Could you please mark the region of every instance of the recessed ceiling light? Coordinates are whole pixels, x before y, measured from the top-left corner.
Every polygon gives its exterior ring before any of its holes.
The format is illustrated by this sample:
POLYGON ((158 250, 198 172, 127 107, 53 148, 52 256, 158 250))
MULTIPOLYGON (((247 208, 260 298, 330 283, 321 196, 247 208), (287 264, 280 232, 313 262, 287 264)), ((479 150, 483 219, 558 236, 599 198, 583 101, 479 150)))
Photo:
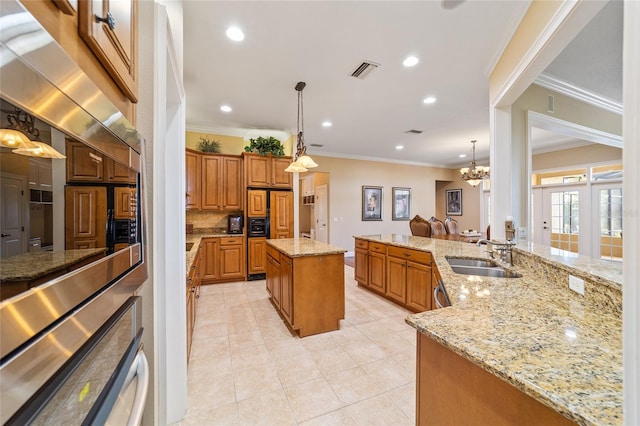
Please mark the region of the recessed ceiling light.
POLYGON ((232 26, 227 29, 226 33, 227 37, 234 41, 241 41, 243 40, 245 36, 241 29, 237 27, 232 26))
POLYGON ((332 122, 328 121, 324 121, 322 124, 323 127, 330 127, 332 126, 332 122))
POLYGON ((394 148, 397 150, 402 150, 404 148, 403 145, 398 145, 394 148))
POLYGON ((408 56, 403 62, 403 65, 406 67, 411 67, 416 65, 419 61, 420 60, 416 57, 411 55, 412 56, 408 56))
POLYGON ((430 104, 436 102, 436 98, 432 96, 428 96, 430 97, 425 98, 423 102, 426 104, 430 104))
POLYGON ((227 105, 224 105, 220 107, 220 110, 224 112, 231 112, 232 110, 232 108, 231 107, 227 105))
POLYGON ((466 154, 461 154, 460 153, 459 158, 465 158, 466 156, 466 154))

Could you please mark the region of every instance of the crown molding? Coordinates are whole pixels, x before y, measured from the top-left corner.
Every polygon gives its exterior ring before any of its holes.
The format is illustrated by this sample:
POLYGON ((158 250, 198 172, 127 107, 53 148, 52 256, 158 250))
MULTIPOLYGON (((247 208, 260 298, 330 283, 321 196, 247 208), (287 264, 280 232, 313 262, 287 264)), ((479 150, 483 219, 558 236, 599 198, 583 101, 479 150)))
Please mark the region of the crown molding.
POLYGON ((623 115, 623 107, 622 103, 600 95, 596 94, 578 86, 574 85, 545 73, 541 73, 533 82, 540 86, 578 100, 583 102, 619 115, 623 115))

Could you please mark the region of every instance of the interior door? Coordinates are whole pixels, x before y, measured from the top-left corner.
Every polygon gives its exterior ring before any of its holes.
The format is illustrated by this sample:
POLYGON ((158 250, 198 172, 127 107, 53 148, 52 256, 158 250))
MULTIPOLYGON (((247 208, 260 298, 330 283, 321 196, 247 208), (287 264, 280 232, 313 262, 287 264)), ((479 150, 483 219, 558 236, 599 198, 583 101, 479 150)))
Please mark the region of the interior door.
POLYGON ((25 188, 25 182, 24 178, 4 173, 3 173, 0 179, 1 185, 1 230, 0 258, 5 258, 21 254, 26 251, 26 244, 24 226, 26 221, 25 214, 26 210, 24 206, 25 188))
POLYGON ((328 233, 328 208, 327 185, 323 184, 315 187, 315 197, 316 197, 314 205, 316 224, 316 240, 322 242, 327 243, 329 242, 328 233))

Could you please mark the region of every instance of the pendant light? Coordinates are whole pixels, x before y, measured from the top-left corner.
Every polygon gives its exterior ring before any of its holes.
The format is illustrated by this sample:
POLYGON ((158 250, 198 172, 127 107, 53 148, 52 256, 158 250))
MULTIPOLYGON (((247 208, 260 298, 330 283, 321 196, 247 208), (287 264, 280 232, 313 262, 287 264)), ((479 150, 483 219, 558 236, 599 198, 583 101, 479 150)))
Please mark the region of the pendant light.
POLYGON ((470 168, 464 168, 460 169, 462 179, 474 187, 476 186, 485 179, 490 177, 489 176, 490 167, 477 166, 477 162, 475 159, 475 147, 476 139, 470 142, 473 144, 472 153, 472 159, 470 168))
POLYGON ((0 129, 0 143, 2 147, 13 148, 13 153, 29 156, 44 158, 60 159, 67 158, 49 145, 39 141, 39 131, 35 126, 35 118, 31 115, 17 108, 15 112, 7 115, 7 120, 9 124, 8 128, 4 129, 0 129))
POLYGON ((306 172, 309 168, 313 168, 319 166, 306 153, 306 147, 304 143, 304 128, 303 105, 302 91, 306 86, 306 82, 298 82, 295 87, 295 89, 298 93, 297 138, 296 152, 294 156, 294 161, 284 170, 287 172, 306 172))

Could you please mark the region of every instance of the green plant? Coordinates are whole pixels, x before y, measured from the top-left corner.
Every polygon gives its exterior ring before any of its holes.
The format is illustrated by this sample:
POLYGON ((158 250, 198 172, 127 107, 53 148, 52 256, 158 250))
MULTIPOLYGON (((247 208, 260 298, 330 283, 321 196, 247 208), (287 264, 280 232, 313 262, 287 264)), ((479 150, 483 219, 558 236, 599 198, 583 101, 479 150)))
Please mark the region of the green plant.
POLYGON ((284 156, 284 147, 279 140, 271 136, 269 138, 259 137, 255 139, 251 138, 250 140, 250 144, 244 147, 244 152, 256 152, 263 157, 269 153, 276 157, 284 156))
POLYGON ((210 139, 206 136, 204 137, 200 137, 200 141, 198 145, 198 149, 203 152, 216 153, 220 153, 221 149, 220 146, 220 142, 215 140, 210 139))

